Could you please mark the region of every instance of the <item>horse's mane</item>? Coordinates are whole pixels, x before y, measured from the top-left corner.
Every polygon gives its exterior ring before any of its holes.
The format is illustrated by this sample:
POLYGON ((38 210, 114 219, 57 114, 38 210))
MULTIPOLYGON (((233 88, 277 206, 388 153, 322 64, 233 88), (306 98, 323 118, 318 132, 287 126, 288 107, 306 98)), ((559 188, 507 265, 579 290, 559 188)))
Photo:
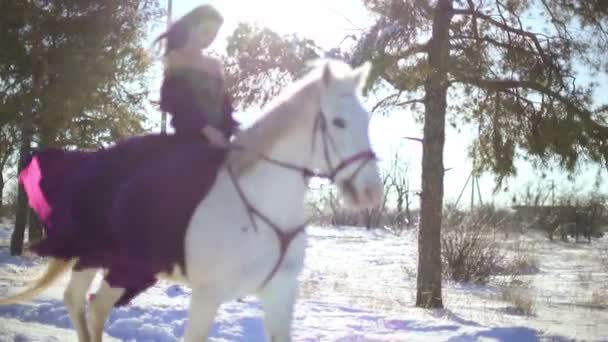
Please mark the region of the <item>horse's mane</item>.
POLYGON ((249 128, 240 132, 235 136, 234 144, 244 149, 233 150, 228 157, 228 162, 237 175, 241 175, 251 168, 264 155, 272 148, 279 139, 292 130, 293 127, 301 123, 302 117, 297 117, 305 113, 317 112, 319 103, 309 99, 319 99, 321 89, 325 77, 330 73, 332 80, 348 80, 344 83, 348 91, 352 91, 353 70, 349 64, 338 60, 324 59, 319 59, 308 62, 309 71, 305 76, 285 88, 266 108, 263 115, 249 128))
POLYGON ((260 160, 260 156, 265 154, 273 147, 275 143, 302 120, 298 116, 309 107, 317 103, 311 103, 310 98, 318 98, 321 77, 323 68, 328 65, 328 61, 316 61, 308 64, 314 68, 301 79, 296 81, 282 90, 278 96, 270 102, 260 118, 250 127, 236 134, 233 143, 237 146, 245 148, 233 150, 228 157, 228 162, 236 175, 240 175, 249 170, 256 162, 260 160))

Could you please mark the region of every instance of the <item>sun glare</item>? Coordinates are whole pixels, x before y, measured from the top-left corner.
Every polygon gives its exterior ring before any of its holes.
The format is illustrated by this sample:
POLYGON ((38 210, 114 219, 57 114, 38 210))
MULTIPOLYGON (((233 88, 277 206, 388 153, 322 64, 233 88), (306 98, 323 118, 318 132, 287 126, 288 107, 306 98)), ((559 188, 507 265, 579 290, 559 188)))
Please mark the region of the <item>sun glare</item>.
MULTIPOLYGON (((266 27, 280 34, 294 34, 311 39, 324 48, 331 48, 339 44, 344 37, 363 27, 368 19, 360 2, 349 0, 335 0, 331 1, 315 0, 306 1, 264 0, 251 1, 233 0, 203 1, 174 1, 174 17, 183 15, 193 8, 204 3, 209 3, 217 7, 223 14, 225 18, 225 24, 220 35, 225 37, 231 33, 239 22, 245 22, 254 23, 260 26, 266 27)), ((221 43, 223 39, 218 39, 216 43, 221 43)))

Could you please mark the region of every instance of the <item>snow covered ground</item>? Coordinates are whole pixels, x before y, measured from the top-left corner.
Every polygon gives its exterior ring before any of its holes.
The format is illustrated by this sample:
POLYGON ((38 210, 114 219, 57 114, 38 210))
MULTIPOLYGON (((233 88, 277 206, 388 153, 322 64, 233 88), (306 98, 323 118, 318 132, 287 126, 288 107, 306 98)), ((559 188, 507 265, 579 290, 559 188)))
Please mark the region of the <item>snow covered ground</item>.
MULTIPOLYGON (((568 341, 573 340, 608 341, 608 309, 604 299, 608 297, 608 272, 601 264, 601 251, 608 250, 608 238, 580 244, 547 241, 543 236, 532 233, 522 236, 511 236, 506 243, 515 255, 523 250, 537 260, 540 271, 516 279, 521 288, 534 303, 533 315, 515 315, 511 303, 502 300, 502 282, 493 282, 485 286, 477 286, 446 283, 444 291, 445 310, 425 310, 414 307, 416 258, 416 231, 407 231, 399 237, 385 232, 366 232, 360 229, 311 227, 308 231, 311 236, 307 255, 306 268, 301 277, 301 297, 297 304, 293 329, 294 341, 545 341, 568 341)), ((184 332, 190 289, 162 282, 136 299, 130 306, 114 310, 106 327, 106 341, 178 341, 184 332)), ((32 303, 0 307, 0 341, 75 341, 76 337, 61 300, 65 279, 32 303)), ((247 298, 242 302, 226 303, 219 312, 212 332, 212 341, 264 341, 261 308, 254 298, 247 298)), ((31 256, 11 257, 7 251, 11 225, 0 222, 0 298, 23 286, 42 270, 45 261, 31 256)))

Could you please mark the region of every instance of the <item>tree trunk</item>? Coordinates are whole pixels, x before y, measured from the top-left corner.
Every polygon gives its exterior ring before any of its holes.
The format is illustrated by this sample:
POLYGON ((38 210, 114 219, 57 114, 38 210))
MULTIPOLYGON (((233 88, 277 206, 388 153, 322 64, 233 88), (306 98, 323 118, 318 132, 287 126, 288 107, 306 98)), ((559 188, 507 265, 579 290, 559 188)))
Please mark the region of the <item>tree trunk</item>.
POLYGON ((444 174, 443 159, 443 152, 445 137, 445 118, 448 86, 447 77, 447 67, 449 55, 449 25, 453 15, 452 0, 439 0, 434 11, 432 34, 428 48, 428 56, 430 71, 425 82, 425 105, 422 171, 421 218, 418 244, 419 252, 418 259, 417 291, 416 306, 428 308, 442 308, 442 291, 441 238, 440 240, 443 194, 443 178, 444 174))
POLYGON ((410 204, 411 199, 410 198, 409 187, 408 185, 407 190, 405 193, 405 214, 407 222, 407 226, 410 226, 412 221, 411 215, 410 204))
POLYGON ((42 238, 42 223, 39 219, 36 213, 31 209, 29 209, 28 226, 28 244, 32 244, 38 241, 42 238))
POLYGON ((3 194, 5 183, 2 171, 3 171, 3 168, 0 168, 0 216, 4 214, 4 209, 3 194))
POLYGON ((402 190, 399 185, 397 192, 397 196, 398 194, 397 203, 397 210, 398 214, 401 214, 403 212, 404 194, 402 190))
POLYGON ((4 179, 3 172, 7 164, 8 160, 15 149, 12 145, 14 141, 7 136, 11 133, 7 133, 6 139, 2 139, 2 143, 7 145, 3 147, 3 153, 0 159, 0 216, 5 213, 4 206, 5 204, 3 200, 4 189, 6 184, 4 179))
MULTIPOLYGON (((19 185, 17 197, 15 224, 11 239, 10 251, 12 255, 21 255, 23 251, 23 242, 28 210, 27 198, 22 185, 19 185)), ((22 139, 20 148, 19 167, 19 172, 25 167, 28 160, 33 132, 33 111, 24 111, 24 115, 22 129, 22 139)))
MULTIPOLYGON (((32 139, 34 132, 34 118, 35 104, 39 94, 45 76, 43 47, 42 37, 39 31, 35 30, 33 31, 31 56, 32 60, 32 96, 27 107, 23 112, 23 118, 21 130, 21 140, 19 154, 18 173, 25 168, 29 159, 32 139)), ((23 242, 26 222, 29 208, 28 207, 26 194, 23 186, 19 185, 18 191, 15 224, 12 236, 10 249, 11 255, 21 255, 23 251, 23 242)))

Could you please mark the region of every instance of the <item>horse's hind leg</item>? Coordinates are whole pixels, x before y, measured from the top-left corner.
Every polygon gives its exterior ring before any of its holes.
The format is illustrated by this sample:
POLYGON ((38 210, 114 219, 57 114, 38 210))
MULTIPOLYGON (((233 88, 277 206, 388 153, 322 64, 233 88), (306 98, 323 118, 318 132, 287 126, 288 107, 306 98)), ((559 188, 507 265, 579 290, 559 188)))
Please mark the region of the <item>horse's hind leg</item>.
POLYGON ((208 339, 208 334, 218 309, 221 303, 219 299, 214 292, 206 288, 198 287, 193 287, 190 305, 188 321, 184 339, 186 342, 205 341, 208 339))
POLYGON ((67 309, 69 316, 76 331, 80 342, 90 342, 90 336, 87 327, 85 312, 86 298, 86 294, 97 272, 95 269, 87 269, 80 271, 72 270, 70 279, 64 293, 64 303, 67 309))
POLYGON ((104 326, 110 312, 125 291, 123 288, 113 288, 104 280, 89 305, 89 317, 88 315, 89 331, 91 332, 92 342, 100 342, 102 341, 104 326))
POLYGON ((297 294, 297 279, 295 275, 284 273, 286 274, 277 274, 274 278, 259 294, 265 315, 264 320, 265 326, 269 341, 276 342, 286 342, 291 341, 290 333, 293 314, 293 309, 297 294))

